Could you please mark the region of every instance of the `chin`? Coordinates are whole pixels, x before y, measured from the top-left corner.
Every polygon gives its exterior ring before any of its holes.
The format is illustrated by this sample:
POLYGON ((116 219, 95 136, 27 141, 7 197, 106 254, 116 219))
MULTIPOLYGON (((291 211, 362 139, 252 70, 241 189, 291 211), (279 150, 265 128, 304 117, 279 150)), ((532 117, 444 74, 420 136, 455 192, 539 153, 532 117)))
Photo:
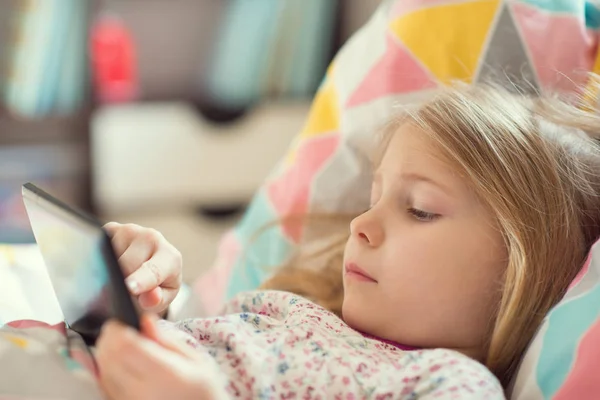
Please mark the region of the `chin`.
POLYGON ((368 321, 365 320, 365 316, 369 315, 367 310, 362 308, 362 304, 359 299, 354 299, 345 297, 342 306, 342 318, 345 323, 353 329, 362 332, 372 334, 368 321))

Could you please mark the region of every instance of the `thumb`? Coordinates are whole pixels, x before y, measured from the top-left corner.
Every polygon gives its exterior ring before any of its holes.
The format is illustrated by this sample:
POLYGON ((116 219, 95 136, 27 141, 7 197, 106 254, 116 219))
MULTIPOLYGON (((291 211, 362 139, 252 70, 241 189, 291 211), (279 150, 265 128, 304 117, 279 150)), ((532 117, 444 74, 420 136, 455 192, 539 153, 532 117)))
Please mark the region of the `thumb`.
POLYGON ((145 314, 141 316, 140 324, 142 333, 149 339, 157 343, 162 347, 171 351, 179 354, 188 358, 193 358, 193 349, 181 340, 177 340, 177 338, 170 336, 159 330, 157 325, 158 317, 153 314, 145 314))
POLYGON ((152 314, 144 313, 140 318, 140 323, 141 333, 149 339, 156 342, 159 342, 160 334, 157 324, 158 318, 152 314))

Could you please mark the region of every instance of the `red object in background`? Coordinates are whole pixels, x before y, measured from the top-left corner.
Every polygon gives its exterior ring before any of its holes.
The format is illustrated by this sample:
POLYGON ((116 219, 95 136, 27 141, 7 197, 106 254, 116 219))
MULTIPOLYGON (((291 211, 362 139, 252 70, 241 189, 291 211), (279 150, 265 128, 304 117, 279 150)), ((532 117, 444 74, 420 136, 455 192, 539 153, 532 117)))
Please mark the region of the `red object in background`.
POLYGON ((95 22, 90 33, 90 48, 94 88, 98 98, 102 102, 124 102, 134 100, 138 95, 138 82, 135 52, 135 45, 131 34, 121 19, 114 15, 105 14, 98 17, 95 22))

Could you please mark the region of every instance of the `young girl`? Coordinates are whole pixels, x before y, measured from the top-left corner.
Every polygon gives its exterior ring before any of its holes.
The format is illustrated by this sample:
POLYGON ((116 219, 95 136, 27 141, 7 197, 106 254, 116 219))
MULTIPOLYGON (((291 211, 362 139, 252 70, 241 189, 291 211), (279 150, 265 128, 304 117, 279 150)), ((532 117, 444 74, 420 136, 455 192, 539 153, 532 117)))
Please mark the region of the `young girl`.
MULTIPOLYGON (((231 396, 269 398, 440 398, 503 398, 503 387, 509 383, 523 353, 547 311, 558 302, 579 270, 592 244, 600 235, 600 148, 586 135, 600 132, 600 119, 591 113, 552 99, 529 99, 492 86, 462 86, 444 91, 415 111, 405 113, 388 124, 374 167, 370 209, 353 219, 345 246, 334 246, 323 268, 307 268, 306 260, 298 259, 267 282, 264 288, 288 290, 300 294, 341 314, 342 319, 307 300, 282 291, 264 291, 242 294, 231 301, 220 318, 186 320, 162 329, 146 317, 142 336, 113 322, 106 325, 96 352, 104 390, 112 398, 215 398, 231 396), (497 382, 482 364, 498 378, 497 382), (343 283, 343 292, 335 289, 343 283)), ((114 225, 115 237, 126 227, 114 225)))
MULTIPOLYGON (((264 288, 282 290, 242 293, 227 304, 220 318, 184 320, 174 324, 144 316, 142 334, 114 322, 106 323, 95 350, 102 392, 111 399, 218 398, 426 398, 501 399, 533 334, 550 308, 557 303, 579 270, 592 244, 600 234, 600 149, 588 135, 600 131, 600 119, 590 113, 554 100, 529 99, 492 86, 462 86, 441 91, 435 98, 389 122, 374 161, 370 209, 352 219, 344 245, 334 244, 315 258, 299 258, 277 272, 264 288)), ((128 225, 110 224, 109 229, 132 291, 146 309, 163 312, 181 281, 181 257, 156 231, 128 225)))

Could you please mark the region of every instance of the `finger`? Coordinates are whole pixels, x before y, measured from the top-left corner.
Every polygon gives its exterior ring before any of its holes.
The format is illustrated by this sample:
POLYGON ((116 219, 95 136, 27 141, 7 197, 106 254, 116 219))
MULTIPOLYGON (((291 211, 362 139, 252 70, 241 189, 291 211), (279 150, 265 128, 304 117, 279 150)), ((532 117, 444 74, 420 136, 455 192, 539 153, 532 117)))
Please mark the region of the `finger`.
POLYGON ((158 287, 150 291, 140 294, 137 299, 139 304, 144 311, 160 314, 167 309, 176 296, 180 288, 174 289, 158 287))
POLYGON ((179 354, 189 359, 194 359, 195 351, 182 339, 176 338, 167 334, 159 329, 157 323, 158 319, 153 314, 143 314, 140 320, 141 330, 143 335, 159 344, 166 349, 179 354))
POLYGON ((103 225, 103 228, 109 236, 110 237, 112 238, 123 225, 117 222, 112 221, 103 225))
POLYGON ((147 344, 152 342, 131 328, 126 326, 119 322, 109 321, 103 327, 99 338, 97 342, 96 353, 97 362, 101 371, 103 369, 109 373, 118 367, 127 370, 129 375, 141 378, 157 367, 152 352, 148 350, 147 344))
POLYGON ((181 259, 179 253, 166 243, 163 243, 163 246, 149 259, 143 263, 141 267, 131 274, 127 279, 129 285, 136 288, 136 294, 147 292, 159 286, 165 289, 178 289, 181 283, 181 259))
POLYGON ((159 340, 159 331, 157 325, 157 318, 153 314, 145 313, 140 316, 140 330, 142 334, 151 340, 158 342, 159 340))
POLYGON ((111 238, 111 243, 114 251, 117 258, 120 258, 127 249, 140 233, 143 229, 140 225, 130 224, 120 225, 118 226, 114 225, 116 229, 113 229, 114 234, 111 238))
POLYGON ((119 264, 126 278, 138 269, 151 257, 156 245, 154 241, 149 240, 144 234, 143 236, 139 236, 135 239, 133 241, 118 259, 119 264))
POLYGON ((130 355, 124 350, 127 350, 127 341, 122 339, 125 332, 122 325, 113 321, 109 321, 103 327, 99 338, 97 342, 95 356, 99 371, 99 383, 104 393, 112 400, 131 398, 131 392, 132 382, 139 379, 139 372, 126 365, 124 362, 130 359, 130 355))
POLYGON ((130 374, 130 370, 128 368, 124 368, 122 364, 114 363, 108 368, 100 372, 99 378, 99 382, 103 392, 112 400, 125 399, 133 399, 136 394, 134 389, 142 380, 138 377, 130 374))
POLYGON ((143 310, 150 312, 161 312, 166 305, 164 304, 163 295, 164 289, 158 287, 148 292, 143 293, 138 297, 138 301, 143 310))

